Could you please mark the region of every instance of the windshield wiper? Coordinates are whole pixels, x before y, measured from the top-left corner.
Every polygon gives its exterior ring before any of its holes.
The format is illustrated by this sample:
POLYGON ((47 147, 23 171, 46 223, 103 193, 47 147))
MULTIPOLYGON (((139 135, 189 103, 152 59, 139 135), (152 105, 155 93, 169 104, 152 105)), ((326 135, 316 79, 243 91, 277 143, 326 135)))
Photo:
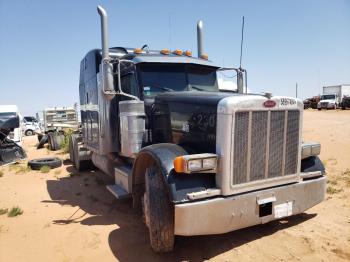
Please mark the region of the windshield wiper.
POLYGON ((193 85, 190 85, 191 89, 194 89, 200 91, 208 91, 206 90, 201 88, 193 85))
POLYGON ((173 89, 165 87, 155 84, 153 84, 152 87, 155 87, 160 89, 164 91, 175 91, 173 89))

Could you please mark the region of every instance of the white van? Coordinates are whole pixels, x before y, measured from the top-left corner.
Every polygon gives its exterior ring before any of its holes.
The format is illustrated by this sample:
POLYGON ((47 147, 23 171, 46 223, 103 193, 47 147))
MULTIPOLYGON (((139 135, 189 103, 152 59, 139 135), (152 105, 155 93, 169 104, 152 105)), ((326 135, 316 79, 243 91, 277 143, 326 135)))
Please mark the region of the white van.
POLYGON ((0 121, 3 120, 5 121, 7 119, 18 116, 20 121, 20 126, 17 128, 15 128, 9 133, 8 138, 15 142, 16 143, 21 146, 22 144, 22 117, 17 106, 15 105, 0 105, 0 121))

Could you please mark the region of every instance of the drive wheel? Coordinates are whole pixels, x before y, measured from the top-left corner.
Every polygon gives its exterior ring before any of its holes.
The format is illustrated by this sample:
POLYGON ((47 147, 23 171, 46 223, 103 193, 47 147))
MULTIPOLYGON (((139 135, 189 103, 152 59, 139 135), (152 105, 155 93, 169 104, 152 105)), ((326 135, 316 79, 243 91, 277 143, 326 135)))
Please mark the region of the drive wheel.
POLYGON ((72 147, 73 153, 72 157, 74 162, 73 161, 75 168, 79 171, 81 171, 93 168, 93 165, 91 159, 86 159, 86 155, 87 157, 90 153, 90 151, 78 144, 82 142, 82 137, 78 136, 71 136, 72 140, 72 147))
POLYGON ((48 135, 48 139, 49 149, 52 151, 56 151, 60 149, 61 149, 61 145, 64 140, 64 135, 59 133, 51 132, 48 135))
POLYGON ((74 154, 73 139, 75 140, 75 139, 79 137, 79 135, 74 133, 72 133, 69 137, 69 152, 70 160, 74 165, 75 161, 74 158, 74 154))
POLYGON ((146 170, 145 179, 145 194, 143 200, 145 221, 149 229, 151 247, 156 252, 165 252, 172 251, 174 246, 174 207, 170 201, 162 176, 157 168, 151 167, 146 170))

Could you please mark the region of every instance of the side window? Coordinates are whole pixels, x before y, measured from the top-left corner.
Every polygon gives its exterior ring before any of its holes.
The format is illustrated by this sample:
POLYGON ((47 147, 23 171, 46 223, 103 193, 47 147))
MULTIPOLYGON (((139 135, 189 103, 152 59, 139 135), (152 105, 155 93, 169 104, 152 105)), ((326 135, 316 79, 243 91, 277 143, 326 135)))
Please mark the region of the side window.
POLYGON ((134 73, 129 73, 125 75, 124 75, 121 77, 121 81, 122 91, 128 94, 130 94, 136 96, 138 95, 137 89, 137 85, 134 73))

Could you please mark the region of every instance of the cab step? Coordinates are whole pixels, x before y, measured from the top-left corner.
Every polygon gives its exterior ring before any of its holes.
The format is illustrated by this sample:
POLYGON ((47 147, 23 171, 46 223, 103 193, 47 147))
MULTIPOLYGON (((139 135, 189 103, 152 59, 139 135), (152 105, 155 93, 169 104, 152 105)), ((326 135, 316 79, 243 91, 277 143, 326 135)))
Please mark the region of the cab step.
POLYGON ((123 199, 131 197, 131 194, 129 193, 120 186, 115 184, 111 185, 107 185, 106 188, 118 199, 123 199))

